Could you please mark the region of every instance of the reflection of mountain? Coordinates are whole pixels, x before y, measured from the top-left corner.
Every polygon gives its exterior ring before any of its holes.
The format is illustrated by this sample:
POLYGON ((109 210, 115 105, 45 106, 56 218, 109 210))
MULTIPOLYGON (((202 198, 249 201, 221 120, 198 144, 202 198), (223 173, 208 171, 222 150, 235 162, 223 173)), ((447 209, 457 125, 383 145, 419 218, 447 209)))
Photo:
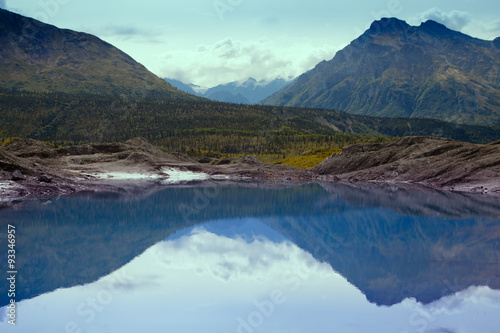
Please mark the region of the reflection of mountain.
POLYGON ((473 285, 485 285, 495 289, 500 289, 500 222, 487 219, 446 220, 439 218, 421 218, 402 216, 383 208, 370 208, 351 211, 332 216, 277 219, 268 222, 302 248, 311 253, 319 260, 326 261, 337 271, 363 292, 370 301, 380 305, 391 305, 401 302, 404 298, 413 297, 425 304, 473 285))
MULTIPOLYGON (((241 216, 276 216, 291 210, 293 215, 308 214, 316 209, 315 207, 301 207, 297 204, 309 197, 314 203, 325 193, 312 186, 284 191, 230 186, 219 190, 190 188, 170 188, 154 192, 149 196, 136 201, 115 195, 96 195, 92 194, 60 199, 44 206, 41 202, 33 202, 18 210, 0 210, 0 230, 6 230, 7 223, 15 224, 18 231, 17 247, 18 283, 17 301, 28 298, 62 287, 69 287, 94 281, 121 267, 148 248, 176 231, 203 221, 241 216)), ((0 293, 0 307, 8 302, 6 293, 0 293)), ((7 248, 6 238, 0 236, 0 248, 7 248)), ((0 290, 7 290, 7 280, 1 279, 0 290)), ((0 257, 3 262, 7 261, 6 250, 0 257)))
MULTIPOLYGON (((19 231, 17 247, 18 253, 18 301, 59 288, 89 283, 119 268, 151 246, 176 231, 195 224, 211 220, 239 217, 262 217, 267 224, 321 260, 325 260, 366 294, 368 299, 379 304, 392 304, 409 295, 428 303, 442 295, 470 285, 486 285, 500 289, 500 223, 484 218, 471 218, 498 214, 500 206, 497 198, 472 196, 429 191, 412 193, 400 190, 400 198, 407 198, 396 205, 390 194, 394 189, 376 188, 372 189, 341 185, 330 187, 328 192, 315 184, 280 190, 230 186, 219 188, 167 188, 135 201, 125 197, 85 195, 57 200, 48 205, 36 201, 18 211, 8 210, 0 211, 1 224, 14 223, 19 231), (432 216, 427 218, 404 217, 399 213, 432 216), (444 220, 438 216, 458 218, 467 216, 467 220, 444 220), (324 252, 323 243, 332 244, 330 252, 324 252), (463 207, 469 207, 473 203, 475 211, 463 207)), ((6 295, 1 294, 0 306, 7 303, 6 295)), ((0 238, 0 247, 5 247, 5 238, 0 238)), ((5 290, 3 281, 0 289, 5 290)))

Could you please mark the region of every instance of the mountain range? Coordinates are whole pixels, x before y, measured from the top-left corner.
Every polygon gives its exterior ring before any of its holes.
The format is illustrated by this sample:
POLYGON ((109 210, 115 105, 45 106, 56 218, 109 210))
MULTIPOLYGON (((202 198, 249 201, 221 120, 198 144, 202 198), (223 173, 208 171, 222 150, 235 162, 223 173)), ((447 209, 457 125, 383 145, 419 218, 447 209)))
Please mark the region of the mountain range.
POLYGON ((125 53, 95 36, 80 32, 58 28, 27 17, 16 14, 6 10, 0 9, 0 88, 16 91, 45 92, 56 92, 84 94, 115 95, 121 94, 145 97, 165 97, 173 99, 193 100, 197 98, 176 89, 152 73, 125 53))
POLYGON ((418 26, 410 26, 405 22, 395 18, 384 18, 372 23, 368 30, 342 50, 336 53, 333 59, 319 63, 315 68, 299 77, 290 85, 265 100, 263 104, 334 109, 354 114, 386 117, 435 118, 457 123, 500 125, 500 38, 490 41, 478 39, 450 29, 440 23, 430 20, 418 26))
MULTIPOLYGON (((0 11, 0 142, 15 137, 32 138, 60 144, 112 141, 123 141, 140 135, 166 149, 183 152, 196 150, 221 154, 234 153, 257 154, 282 154, 306 150, 319 145, 328 145, 338 147, 378 137, 390 137, 412 135, 444 136, 458 140, 483 143, 498 140, 500 128, 458 125, 430 119, 389 118, 381 118, 353 115, 336 110, 228 104, 213 101, 180 91, 151 72, 120 50, 92 35, 58 28, 5 10, 0 11)), ((241 82, 234 82, 203 91, 201 87, 190 85, 191 90, 199 94, 248 94, 247 101, 256 101, 268 89, 275 89, 287 80, 280 79, 269 83, 252 79, 241 82)), ((317 70, 312 70, 293 82, 285 91, 295 88, 317 70)), ((410 27, 401 21, 390 19, 396 25, 391 36, 399 34, 396 30, 410 27)), ((364 53, 352 54, 351 60, 365 57, 364 53)), ((377 35, 368 39, 377 40, 382 37, 377 35)), ((483 41, 476 41, 482 45, 490 44, 483 41)), ((478 118, 486 113, 476 113, 478 118)), ((368 70, 363 65, 360 71, 368 70)), ((485 105, 492 100, 485 99, 485 105)))
POLYGON ((166 81, 176 88, 182 91, 202 97, 221 102, 224 102, 240 104, 254 104, 259 102, 270 96, 279 90, 285 87, 291 83, 292 79, 277 78, 270 81, 262 80, 258 81, 253 78, 249 78, 243 81, 234 81, 226 84, 222 84, 209 88, 204 88, 191 83, 187 84, 175 79, 164 78, 166 81))

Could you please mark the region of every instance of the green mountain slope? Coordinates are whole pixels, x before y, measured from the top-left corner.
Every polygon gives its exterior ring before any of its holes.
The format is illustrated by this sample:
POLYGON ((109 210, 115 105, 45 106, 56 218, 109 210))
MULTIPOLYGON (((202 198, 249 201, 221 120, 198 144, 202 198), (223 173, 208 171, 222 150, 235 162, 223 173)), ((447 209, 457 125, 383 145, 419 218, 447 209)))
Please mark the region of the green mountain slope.
POLYGON ((344 49, 338 52, 332 60, 319 63, 314 69, 302 75, 293 83, 264 101, 263 104, 338 109, 354 114, 388 117, 435 118, 457 123, 492 125, 500 125, 500 40, 490 41, 480 40, 452 30, 434 21, 428 21, 416 27, 394 18, 374 22, 368 30, 344 49))
POLYGON ((0 88, 22 91, 43 92, 88 93, 92 94, 113 95, 123 94, 143 97, 162 97, 178 99, 195 99, 195 97, 179 91, 147 70, 144 66, 138 63, 122 51, 92 35, 58 28, 54 26, 4 10, 0 8, 0 88))
POLYGON ((500 128, 454 124, 432 119, 379 118, 353 115, 333 110, 229 104, 209 101, 186 101, 147 99, 125 99, 95 95, 86 95, 15 93, 0 90, 0 139, 18 136, 59 143, 78 143, 122 141, 139 136, 147 138, 150 142, 168 149, 182 152, 191 149, 234 154, 282 153, 288 147, 297 147, 299 152, 316 147, 339 147, 367 140, 359 137, 423 135, 442 136, 464 141, 485 143, 500 139, 500 128))

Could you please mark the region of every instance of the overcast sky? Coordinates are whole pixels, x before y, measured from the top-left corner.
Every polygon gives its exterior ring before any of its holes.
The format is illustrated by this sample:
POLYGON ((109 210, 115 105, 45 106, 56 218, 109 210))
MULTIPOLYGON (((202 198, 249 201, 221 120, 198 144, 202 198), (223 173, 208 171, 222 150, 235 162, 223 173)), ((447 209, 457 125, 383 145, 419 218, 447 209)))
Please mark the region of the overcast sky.
POLYGON ((373 21, 385 17, 398 17, 415 26, 428 19, 434 19, 452 28, 479 38, 491 40, 500 35, 500 2, 496 0, 372 0, 350 1, 300 0, 141 0, 104 1, 100 0, 0 0, 0 7, 61 27, 94 34, 123 50, 160 77, 168 77, 205 86, 209 86, 252 77, 259 79, 296 76, 314 67, 319 61, 331 59, 336 53, 368 28, 373 21))

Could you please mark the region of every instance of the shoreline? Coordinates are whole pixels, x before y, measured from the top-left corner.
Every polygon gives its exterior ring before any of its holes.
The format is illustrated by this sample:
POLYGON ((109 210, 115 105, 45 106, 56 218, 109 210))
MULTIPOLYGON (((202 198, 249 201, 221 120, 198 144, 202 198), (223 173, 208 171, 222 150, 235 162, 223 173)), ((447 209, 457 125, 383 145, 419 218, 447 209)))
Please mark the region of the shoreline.
POLYGON ((165 153, 141 138, 129 140, 124 143, 94 144, 66 147, 56 149, 35 140, 22 139, 0 148, 0 207, 9 207, 16 202, 32 199, 47 199, 69 195, 84 191, 101 192, 141 192, 137 189, 153 186, 186 186, 230 183, 235 184, 277 187, 284 186, 296 186, 308 183, 333 183, 378 185, 383 184, 399 187, 423 187, 433 190, 457 193, 500 196, 500 142, 487 145, 477 145, 450 140, 425 137, 407 137, 389 143, 355 145, 345 148, 342 153, 332 156, 310 170, 298 169, 292 167, 274 164, 265 164, 252 157, 239 158, 221 165, 200 162, 185 156, 165 153), (465 162, 460 162, 460 151, 469 159, 465 162), (473 171, 462 172, 468 168, 473 171), (478 156, 470 157, 473 152, 478 156))

